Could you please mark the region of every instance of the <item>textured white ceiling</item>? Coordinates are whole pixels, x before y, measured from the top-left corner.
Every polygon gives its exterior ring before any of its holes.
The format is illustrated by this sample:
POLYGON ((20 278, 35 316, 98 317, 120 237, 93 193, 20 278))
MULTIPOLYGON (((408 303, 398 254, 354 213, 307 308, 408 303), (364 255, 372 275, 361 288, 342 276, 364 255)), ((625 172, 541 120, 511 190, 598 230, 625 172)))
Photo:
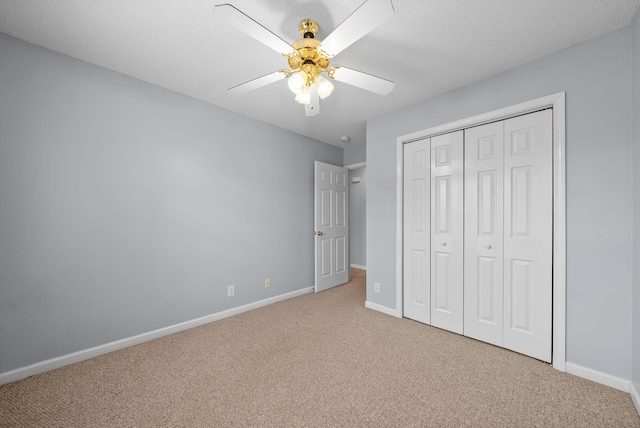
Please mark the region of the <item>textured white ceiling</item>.
POLYGON ((392 18, 335 57, 332 62, 397 82, 394 91, 385 97, 337 82, 334 94, 322 101, 320 115, 306 118, 303 107, 296 104, 284 80, 246 94, 229 94, 226 89, 248 80, 287 67, 285 58, 218 19, 212 12, 215 4, 227 1, 287 41, 298 40, 297 25, 303 18, 312 18, 320 24, 320 41, 361 4, 364 0, 188 0, 0 0, 0 32, 237 112, 343 148, 340 137, 347 134, 354 144, 364 143, 366 120, 481 79, 630 24, 640 4, 637 0, 392 0, 396 13, 392 18))

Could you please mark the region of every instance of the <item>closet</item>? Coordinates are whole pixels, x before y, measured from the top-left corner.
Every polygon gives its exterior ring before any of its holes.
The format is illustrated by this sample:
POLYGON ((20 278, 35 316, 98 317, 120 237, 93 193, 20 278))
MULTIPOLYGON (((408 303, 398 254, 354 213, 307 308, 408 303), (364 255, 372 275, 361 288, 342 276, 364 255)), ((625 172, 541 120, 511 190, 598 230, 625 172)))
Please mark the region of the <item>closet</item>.
POLYGON ((418 140, 404 144, 403 184, 403 305, 405 317, 500 346, 546 361, 551 362, 552 303, 553 171, 552 110, 548 109, 500 121, 418 140))

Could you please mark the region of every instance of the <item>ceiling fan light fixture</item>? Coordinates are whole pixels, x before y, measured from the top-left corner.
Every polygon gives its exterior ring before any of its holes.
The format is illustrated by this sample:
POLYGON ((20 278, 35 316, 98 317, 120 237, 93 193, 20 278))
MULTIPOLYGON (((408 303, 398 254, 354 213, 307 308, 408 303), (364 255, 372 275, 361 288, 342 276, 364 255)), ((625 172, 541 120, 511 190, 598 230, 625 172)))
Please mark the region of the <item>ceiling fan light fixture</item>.
POLYGON ((303 91, 302 91, 296 95, 295 100, 300 104, 308 105, 311 101, 311 94, 310 87, 309 85, 305 85, 303 91))
POLYGON ((307 76, 304 71, 300 71, 293 74, 288 78, 288 86, 291 91, 295 94, 299 94, 304 91, 305 87, 307 83, 307 76))
POLYGON ((393 82, 362 72, 337 65, 330 66, 331 58, 367 34, 394 14, 392 0, 364 0, 364 3, 336 28, 322 41, 315 38, 319 28, 317 23, 311 19, 301 20, 298 29, 303 38, 290 44, 230 4, 215 5, 214 10, 218 16, 246 34, 278 52, 286 57, 289 67, 230 88, 237 93, 243 93, 266 85, 284 78, 288 79, 288 87, 295 95, 295 100, 300 104, 305 105, 305 116, 314 116, 319 113, 320 99, 325 99, 333 93, 334 85, 327 79, 340 81, 382 95, 388 94, 395 87, 393 82), (328 78, 320 76, 325 73, 328 78))
POLYGON ((334 85, 328 80, 321 76, 316 76, 315 83, 320 99, 324 99, 328 97, 332 93, 334 89, 334 85))

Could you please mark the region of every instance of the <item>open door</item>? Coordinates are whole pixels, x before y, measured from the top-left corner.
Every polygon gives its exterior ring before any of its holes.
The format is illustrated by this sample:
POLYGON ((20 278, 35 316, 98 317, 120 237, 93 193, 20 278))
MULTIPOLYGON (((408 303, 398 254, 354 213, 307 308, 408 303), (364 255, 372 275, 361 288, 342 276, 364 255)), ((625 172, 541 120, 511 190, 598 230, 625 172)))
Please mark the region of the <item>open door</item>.
POLYGON ((348 169, 320 162, 315 162, 315 291, 318 292, 349 282, 348 211, 348 169))

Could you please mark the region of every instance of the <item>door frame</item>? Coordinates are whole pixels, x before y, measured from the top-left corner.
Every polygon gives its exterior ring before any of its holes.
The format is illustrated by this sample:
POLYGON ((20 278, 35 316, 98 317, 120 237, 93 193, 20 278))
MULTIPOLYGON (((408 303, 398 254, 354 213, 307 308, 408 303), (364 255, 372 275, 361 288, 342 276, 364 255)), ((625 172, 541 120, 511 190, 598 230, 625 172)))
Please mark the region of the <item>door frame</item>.
POLYGON ((547 96, 423 130, 397 137, 396 145, 396 256, 396 302, 395 317, 403 318, 403 176, 404 172, 403 163, 404 144, 430 137, 521 115, 547 108, 553 108, 553 251, 553 263, 552 354, 552 365, 556 370, 566 371, 566 174, 565 91, 547 96))
MULTIPOLYGON (((349 226, 349 237, 348 246, 350 267, 350 271, 349 280, 351 280, 351 268, 361 269, 366 271, 366 266, 358 265, 354 265, 350 257, 351 239, 351 232, 352 230, 350 221, 349 226)), ((351 171, 362 168, 366 168, 367 164, 366 161, 343 165, 351 174, 351 171)), ((349 180, 349 215, 351 215, 351 186, 353 183, 349 180)), ((366 208, 364 213, 365 217, 366 222, 366 208)), ((365 254, 366 252, 366 245, 365 247, 365 254)))

